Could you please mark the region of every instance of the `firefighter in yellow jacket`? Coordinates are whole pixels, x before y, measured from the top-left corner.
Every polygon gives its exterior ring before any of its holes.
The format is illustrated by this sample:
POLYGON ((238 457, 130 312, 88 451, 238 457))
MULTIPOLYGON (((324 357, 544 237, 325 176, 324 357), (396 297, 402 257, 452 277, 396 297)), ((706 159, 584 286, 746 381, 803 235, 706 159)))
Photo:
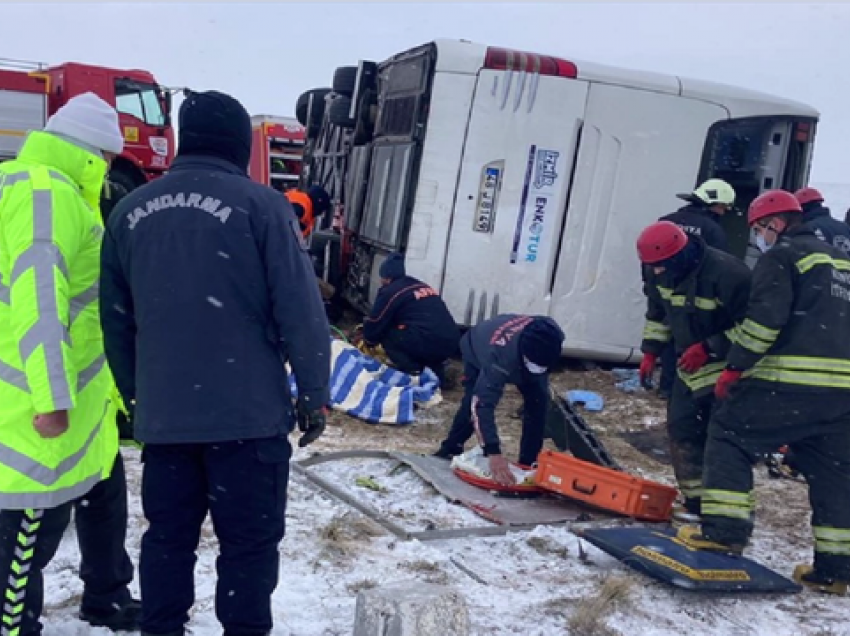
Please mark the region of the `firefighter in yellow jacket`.
MULTIPOLYGON (((115 409, 110 400, 114 382, 105 361, 98 305, 99 258, 103 227, 98 209, 102 185, 110 159, 122 151, 123 142, 115 110, 90 92, 72 99, 49 120, 45 130, 30 133, 15 160, 0 164, 0 586, 3 596, 0 630, 4 636, 28 636, 42 632, 39 620, 43 602, 43 569, 56 553, 74 504, 106 480, 116 464, 118 442, 115 409)), ((87 562, 85 553, 80 575, 101 585, 104 572, 85 572, 100 566, 87 562)), ((83 616, 88 622, 112 627, 109 614, 118 608, 101 608, 103 614, 83 616)), ((123 537, 117 537, 121 545, 101 545, 102 552, 123 550, 123 537)))

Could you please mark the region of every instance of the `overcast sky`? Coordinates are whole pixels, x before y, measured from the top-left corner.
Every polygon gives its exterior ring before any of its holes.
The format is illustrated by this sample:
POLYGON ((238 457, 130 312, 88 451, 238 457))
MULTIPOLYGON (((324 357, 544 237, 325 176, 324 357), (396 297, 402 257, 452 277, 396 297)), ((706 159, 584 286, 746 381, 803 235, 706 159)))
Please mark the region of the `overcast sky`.
POLYGON ((76 61, 119 67, 146 68, 164 85, 223 90, 239 98, 252 114, 292 115, 297 96, 307 88, 328 85, 335 67, 367 59, 379 61, 393 54, 438 37, 459 38, 539 52, 736 84, 807 102, 822 112, 812 181, 848 183, 846 143, 850 142, 850 45, 850 4, 615 4, 611 3, 513 4, 338 4, 314 2, 263 4, 40 4, 4 4, 0 27, 0 56, 48 62, 76 61))

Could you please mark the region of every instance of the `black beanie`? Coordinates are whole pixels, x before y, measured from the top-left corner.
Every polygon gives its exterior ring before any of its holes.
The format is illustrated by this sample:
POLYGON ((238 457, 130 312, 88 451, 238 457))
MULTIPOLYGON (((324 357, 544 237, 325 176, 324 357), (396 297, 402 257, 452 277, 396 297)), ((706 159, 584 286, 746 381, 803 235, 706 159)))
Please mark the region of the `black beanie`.
POLYGON ((396 252, 388 255, 380 267, 379 274, 382 278, 393 280, 403 278, 406 274, 404 263, 404 256, 401 254, 396 252))
POLYGON ((252 133, 250 116, 240 102, 228 95, 215 91, 206 92, 191 92, 181 105, 179 113, 179 134, 178 155, 192 155, 213 156, 229 161, 246 172, 250 161, 252 133))
POLYGON ((315 185, 308 188, 307 193, 313 205, 314 211, 314 215, 317 216, 327 213, 330 209, 330 197, 326 190, 320 186, 315 185))
POLYGON ((552 319, 547 317, 537 317, 521 333, 520 350, 521 354, 534 364, 548 369, 556 364, 560 357, 564 337, 564 333, 552 319))

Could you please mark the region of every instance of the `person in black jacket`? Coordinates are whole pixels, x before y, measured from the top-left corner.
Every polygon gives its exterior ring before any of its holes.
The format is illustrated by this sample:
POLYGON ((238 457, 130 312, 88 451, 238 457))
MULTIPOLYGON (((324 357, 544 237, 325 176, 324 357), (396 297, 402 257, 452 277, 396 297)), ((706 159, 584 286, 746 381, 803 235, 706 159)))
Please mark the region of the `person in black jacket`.
POLYGON ((102 249, 101 313, 107 358, 125 403, 134 405, 135 437, 144 444, 142 502, 149 525, 141 541, 142 634, 182 635, 194 598, 193 567, 202 524, 209 511, 219 543, 216 613, 226 634, 267 634, 272 630, 271 595, 277 584, 291 450, 288 435, 296 420, 302 432, 299 447, 313 442, 325 428, 325 406, 329 399, 330 331, 298 222, 286 198, 270 188, 252 182, 247 175, 251 146, 250 117, 240 103, 228 95, 212 91, 191 93, 180 107, 178 155, 168 174, 131 192, 117 205, 110 218, 102 249), (289 392, 287 361, 294 373, 298 391, 297 416, 289 392))
POLYGON ((535 463, 542 447, 549 399, 549 370, 560 358, 564 335, 557 323, 549 317, 505 314, 479 324, 469 330, 460 341, 464 364, 463 381, 464 395, 448 435, 434 455, 448 459, 463 453, 465 443, 476 432, 485 455, 489 457, 490 470, 494 480, 505 485, 514 484, 515 480, 507 459, 503 456, 495 417, 495 410, 502 396, 506 384, 514 384, 523 396, 522 419, 523 423, 519 457, 519 464, 530 466, 535 463))
POLYGON ((787 444, 794 453, 796 466, 808 481, 815 545, 813 566, 799 565, 793 578, 809 588, 844 595, 850 582, 850 371, 850 259, 844 252, 818 239, 803 221, 800 203, 789 193, 777 189, 758 196, 749 207, 749 221, 765 251, 755 265, 746 317, 739 327, 725 367, 716 385, 716 394, 723 401, 710 422, 705 464, 701 527, 689 526, 679 530, 679 538, 693 548, 741 554, 752 532, 754 507, 752 466, 756 458, 787 444))
MULTIPOLYGON (((699 236, 709 247, 726 252, 730 249, 725 231, 718 220, 733 208, 736 194, 731 185, 720 179, 709 179, 696 188, 692 193, 675 195, 681 199, 687 201, 688 205, 671 214, 662 217, 658 220, 673 222, 690 235, 699 236)), ((660 397, 668 399, 672 394, 676 372, 676 361, 675 344, 671 343, 661 354, 662 369, 658 392, 660 397)))
POLYGON ((363 337, 368 347, 382 346, 395 367, 406 373, 419 374, 426 367, 434 371, 443 384, 445 363, 457 351, 460 338, 460 331, 444 301, 432 287, 412 277, 406 275, 403 255, 396 253, 390 253, 379 268, 382 284, 370 314, 363 322, 363 337))
POLYGON ((850 226, 832 217, 829 209, 823 205, 824 197, 818 190, 812 187, 805 187, 795 192, 795 196, 800 204, 803 212, 803 222, 814 231, 815 235, 822 240, 846 253, 850 253, 850 226))
POLYGON ((645 290, 648 300, 644 337, 641 348, 644 355, 640 370, 641 379, 644 383, 653 372, 657 359, 670 341, 674 341, 678 369, 671 400, 668 405, 667 426, 673 467, 680 491, 684 497, 684 505, 673 510, 677 520, 694 520, 700 513, 700 495, 702 487, 703 459, 709 419, 714 406, 714 386, 725 365, 724 360, 730 346, 729 336, 745 315, 750 288, 751 271, 741 260, 707 246, 699 236, 689 235, 670 221, 661 221, 646 228, 637 240, 638 253, 647 276, 645 290))

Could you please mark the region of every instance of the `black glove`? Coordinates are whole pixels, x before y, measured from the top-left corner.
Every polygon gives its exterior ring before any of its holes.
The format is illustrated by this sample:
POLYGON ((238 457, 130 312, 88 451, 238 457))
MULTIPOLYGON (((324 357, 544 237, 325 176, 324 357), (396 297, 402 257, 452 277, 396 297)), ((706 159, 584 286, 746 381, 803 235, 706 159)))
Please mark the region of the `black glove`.
POLYGON ((298 446, 302 448, 312 443, 322 435, 326 426, 326 410, 323 406, 318 409, 313 409, 305 407, 299 400, 297 410, 297 420, 299 430, 304 433, 299 439, 298 446))
POLYGON ((134 424, 133 420, 134 408, 134 404, 130 401, 126 406, 128 413, 126 414, 119 408, 116 416, 116 420, 119 431, 119 440, 124 441, 129 441, 134 440, 134 424))

